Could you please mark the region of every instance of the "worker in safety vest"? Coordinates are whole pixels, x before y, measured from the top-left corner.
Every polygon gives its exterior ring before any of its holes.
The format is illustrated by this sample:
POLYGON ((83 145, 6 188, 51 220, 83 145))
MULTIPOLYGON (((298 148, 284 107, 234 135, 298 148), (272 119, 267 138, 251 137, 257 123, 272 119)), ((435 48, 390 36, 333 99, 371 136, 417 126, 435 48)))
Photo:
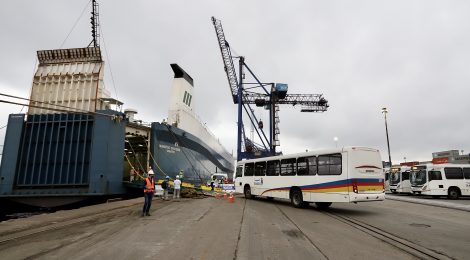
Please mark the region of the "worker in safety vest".
POLYGON ((154 174, 153 170, 150 167, 149 170, 147 174, 147 176, 144 180, 144 204, 142 213, 142 217, 146 215, 146 216, 150 216, 149 212, 154 194, 155 191, 154 174))

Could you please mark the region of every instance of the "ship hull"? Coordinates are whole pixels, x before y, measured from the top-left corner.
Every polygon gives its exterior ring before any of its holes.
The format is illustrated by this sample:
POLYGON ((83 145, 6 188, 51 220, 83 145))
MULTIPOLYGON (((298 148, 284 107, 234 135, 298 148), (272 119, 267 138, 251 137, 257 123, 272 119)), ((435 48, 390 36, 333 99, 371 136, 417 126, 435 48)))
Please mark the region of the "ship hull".
POLYGON ((168 176, 174 179, 183 170, 183 182, 198 184, 206 183, 210 178, 211 174, 216 173, 227 173, 231 180, 234 170, 234 158, 223 149, 221 145, 217 144, 213 144, 181 129, 173 126, 159 123, 152 123, 151 130, 151 143, 150 151, 153 156, 153 168, 159 179, 168 176))

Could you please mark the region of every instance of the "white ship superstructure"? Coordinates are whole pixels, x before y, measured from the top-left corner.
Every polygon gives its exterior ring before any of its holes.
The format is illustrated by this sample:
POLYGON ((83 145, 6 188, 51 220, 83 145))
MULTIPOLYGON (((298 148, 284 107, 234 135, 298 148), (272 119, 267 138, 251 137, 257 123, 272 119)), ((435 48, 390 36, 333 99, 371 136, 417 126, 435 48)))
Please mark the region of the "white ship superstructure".
POLYGON ((175 74, 172 84, 172 87, 170 97, 170 102, 168 114, 168 123, 196 136, 202 140, 205 143, 211 147, 220 147, 219 151, 226 151, 221 145, 216 137, 209 130, 196 114, 194 108, 195 100, 193 94, 194 86, 192 77, 185 72, 181 67, 176 64, 170 64, 175 74))

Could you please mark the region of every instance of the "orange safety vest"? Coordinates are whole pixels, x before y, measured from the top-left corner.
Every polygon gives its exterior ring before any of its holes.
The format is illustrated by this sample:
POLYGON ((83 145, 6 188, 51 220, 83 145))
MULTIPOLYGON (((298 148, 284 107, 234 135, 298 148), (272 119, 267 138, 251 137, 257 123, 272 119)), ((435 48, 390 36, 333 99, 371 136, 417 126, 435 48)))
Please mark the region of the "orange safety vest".
POLYGON ((154 181, 153 180, 149 180, 151 179, 149 178, 144 179, 146 180, 146 185, 144 189, 145 194, 146 193, 150 193, 151 192, 153 193, 155 188, 154 183, 154 181))

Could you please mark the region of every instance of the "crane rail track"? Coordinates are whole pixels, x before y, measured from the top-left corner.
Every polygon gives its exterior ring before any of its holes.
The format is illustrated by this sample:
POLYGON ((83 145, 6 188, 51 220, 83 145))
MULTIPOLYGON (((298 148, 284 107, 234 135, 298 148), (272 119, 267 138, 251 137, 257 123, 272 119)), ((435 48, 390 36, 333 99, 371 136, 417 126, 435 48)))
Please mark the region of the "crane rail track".
POLYGON ((441 252, 438 252, 402 238, 376 227, 358 220, 338 214, 325 211, 321 212, 326 215, 350 226, 359 230, 376 238, 405 252, 421 259, 455 259, 441 252))
MULTIPOLYGON (((79 216, 63 220, 62 222, 56 223, 53 222, 46 225, 47 226, 34 227, 27 229, 20 230, 5 234, 0 234, 0 245, 10 242, 19 240, 30 237, 34 235, 38 235, 52 231, 58 230, 69 227, 74 225, 79 224, 95 221, 99 217, 113 216, 118 212, 127 209, 138 204, 131 204, 123 206, 116 208, 108 210, 110 211, 92 213, 91 215, 83 216, 79 216)), ((166 207, 167 205, 163 206, 166 207)))
POLYGON ((326 259, 330 259, 325 254, 312 240, 308 235, 304 233, 300 227, 281 209, 277 204, 274 204, 275 206, 287 220, 298 229, 298 230, 309 242, 314 248, 317 251, 326 259))
MULTIPOLYGON (((371 225, 358 220, 339 214, 330 212, 327 210, 318 211, 321 213, 339 221, 363 232, 407 253, 420 259, 441 259, 443 260, 456 259, 452 257, 445 254, 445 253, 436 251, 410 241, 371 225)), ((277 209, 295 226, 299 229, 299 230, 321 254, 328 258, 321 250, 298 226, 277 204, 274 204, 277 209)), ((313 209, 313 207, 309 207, 309 209, 313 209)))

